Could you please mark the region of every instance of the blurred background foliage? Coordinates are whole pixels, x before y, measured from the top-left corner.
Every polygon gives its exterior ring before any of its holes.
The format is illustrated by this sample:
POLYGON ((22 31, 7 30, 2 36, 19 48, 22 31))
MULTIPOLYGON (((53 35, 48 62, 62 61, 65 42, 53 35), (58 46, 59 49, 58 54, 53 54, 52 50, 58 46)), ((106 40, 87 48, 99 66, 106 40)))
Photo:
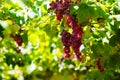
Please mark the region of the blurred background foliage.
POLYGON ((62 48, 63 46, 61 42, 61 35, 60 37, 61 28, 65 28, 66 27, 62 26, 60 22, 55 19, 55 15, 54 12, 49 9, 50 7, 49 3, 55 0, 0 0, 0 80, 119 80, 120 78, 120 34, 119 36, 120 30, 120 1, 114 0, 81 0, 83 3, 71 5, 70 8, 71 14, 75 13, 77 16, 79 23, 80 23, 84 24, 83 31, 84 31, 83 36, 82 43, 83 43, 81 51, 84 57, 82 62, 80 62, 73 58, 74 59, 63 59, 62 57, 63 53, 62 48), (101 73, 96 67, 96 60, 101 56, 102 56, 102 60, 101 62, 104 67, 105 71, 101 73), (92 20, 88 21, 85 19, 89 18, 89 14, 90 16, 91 14, 92 20), (78 6, 79 8, 77 11, 74 7, 74 6, 78 6), (15 37, 17 37, 17 41, 16 39, 15 37))

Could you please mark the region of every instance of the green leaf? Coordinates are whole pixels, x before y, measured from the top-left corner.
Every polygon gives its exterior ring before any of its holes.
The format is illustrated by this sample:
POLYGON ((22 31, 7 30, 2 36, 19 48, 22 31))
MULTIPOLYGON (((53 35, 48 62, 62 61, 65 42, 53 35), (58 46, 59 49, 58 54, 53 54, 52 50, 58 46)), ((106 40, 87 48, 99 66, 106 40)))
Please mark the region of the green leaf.
POLYGON ((41 0, 36 2, 37 4, 37 5, 41 6, 39 5, 43 5, 41 4, 45 1, 41 0))
POLYGON ((115 20, 114 23, 114 25, 113 25, 110 23, 109 23, 112 30, 116 33, 119 28, 120 24, 120 22, 119 22, 115 20))
POLYGON ((76 12, 79 23, 84 23, 89 21, 87 19, 90 15, 91 17, 91 12, 94 12, 92 7, 87 5, 86 3, 81 3, 79 4, 78 5, 79 9, 76 11, 78 12, 76 12))
MULTIPOLYGON (((76 5, 72 4, 69 6, 70 10, 70 14, 73 15, 76 11, 74 8, 74 6, 76 5)), ((76 6, 78 6, 77 4, 76 6)))
POLYGON ((28 43, 28 31, 25 31, 23 35, 21 36, 22 40, 22 41, 26 46, 28 43))
POLYGON ((38 13, 38 12, 35 6, 31 6, 32 10, 36 13, 38 13))
POLYGON ((93 56, 98 57, 101 55, 105 56, 109 56, 111 52, 111 50, 109 44, 105 43, 106 44, 102 44, 102 42, 100 41, 98 42, 94 44, 93 44, 91 48, 94 54, 93 55, 93 56))
POLYGON ((65 58, 64 63, 70 65, 68 64, 72 64, 72 61, 70 59, 66 59, 65 58))
POLYGON ((118 44, 120 44, 120 36, 119 35, 115 35, 111 37, 109 43, 110 45, 114 47, 118 44))
POLYGON ((108 43, 104 43, 104 47, 103 51, 104 49, 104 54, 102 54, 106 57, 108 57, 111 53, 112 52, 111 49, 110 45, 108 43))
POLYGON ((25 65, 25 61, 23 55, 22 54, 18 54, 16 57, 16 64, 20 66, 24 66, 25 65))
POLYGON ((43 5, 44 9, 47 10, 47 5, 43 5))
POLYGON ((112 67, 119 67, 120 69, 120 59, 119 61, 120 57, 120 54, 118 53, 116 53, 110 56, 109 66, 110 65, 112 67))
POLYGON ((101 18, 106 18, 107 16, 105 12, 104 12, 100 6, 95 6, 94 9, 94 14, 91 14, 94 19, 101 18))
POLYGON ((60 27, 61 31, 64 27, 64 23, 61 23, 60 27))
POLYGON ((24 54, 24 63, 25 65, 30 64, 31 64, 31 59, 29 54, 24 54))
POLYGON ((116 0, 108 0, 109 3, 113 4, 116 0))
POLYGON ((10 79, 13 80, 17 80, 17 78, 16 77, 11 75, 10 79))
POLYGON ((96 5, 89 5, 85 3, 81 3, 77 5, 71 5, 70 7, 70 11, 71 15, 77 15, 77 16, 79 23, 86 23, 90 20, 88 19, 91 18, 95 20, 98 18, 102 18, 100 17, 107 19, 106 13, 104 12, 100 6, 96 5), (79 8, 77 10, 73 7, 78 6, 79 8))
POLYGON ((23 0, 21 1, 25 3, 23 4, 26 4, 29 8, 32 4, 33 6, 33 1, 31 0, 23 0))
POLYGON ((16 58, 15 54, 7 53, 6 55, 5 53, 5 58, 4 59, 8 66, 12 65, 13 69, 15 67, 16 63, 16 58))
POLYGON ((0 80, 2 80, 2 76, 0 74, 0 80))
POLYGON ((103 48, 104 48, 103 44, 100 42, 96 44, 93 44, 91 48, 94 54, 94 56, 98 57, 103 54, 104 54, 103 48))
POLYGON ((19 31, 20 30, 20 26, 18 24, 15 24, 11 25, 11 27, 9 27, 12 33, 15 33, 19 31))
POLYGON ((84 78, 86 80, 104 80, 104 73, 100 73, 100 72, 96 70, 93 70, 89 72, 89 74, 88 72, 84 78))
POLYGON ((86 38, 90 38, 91 34, 90 30, 90 26, 85 26, 84 29, 83 39, 86 38))

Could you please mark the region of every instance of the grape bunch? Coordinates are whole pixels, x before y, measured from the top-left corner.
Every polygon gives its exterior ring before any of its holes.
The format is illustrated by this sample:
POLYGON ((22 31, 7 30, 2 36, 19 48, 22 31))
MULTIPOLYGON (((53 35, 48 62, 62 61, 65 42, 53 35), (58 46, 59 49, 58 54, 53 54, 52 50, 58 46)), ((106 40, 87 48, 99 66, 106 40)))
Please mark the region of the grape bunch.
POLYGON ((55 10, 56 15, 56 19, 60 21, 62 20, 60 19, 62 19, 64 14, 69 14, 70 13, 69 6, 71 3, 72 5, 72 1, 70 0, 56 0, 56 2, 52 1, 53 2, 49 5, 51 5, 51 9, 54 10, 55 10))
POLYGON ((22 41, 20 35, 20 34, 13 35, 11 32, 10 37, 14 39, 14 40, 17 44, 18 46, 22 46, 22 41))
POLYGON ((63 45, 66 46, 63 48, 65 48, 64 52, 67 54, 69 54, 65 52, 66 48, 68 45, 69 47, 67 49, 68 51, 70 46, 71 46, 74 51, 75 54, 78 60, 81 61, 82 60, 82 56, 81 55, 80 50, 79 50, 82 43, 81 44, 82 34, 83 33, 82 30, 81 25, 79 25, 77 19, 76 20, 75 16, 70 17, 70 16, 69 14, 66 18, 66 22, 65 22, 72 30, 72 34, 70 35, 70 33, 69 33, 66 31, 64 29, 62 33, 65 31, 67 33, 71 36, 67 37, 69 38, 65 37, 67 36, 67 34, 63 34, 65 35, 62 34, 62 40, 63 44, 67 43, 65 44, 67 45, 63 45), (64 41, 63 39, 64 37, 64 41), (65 41, 66 40, 68 41, 65 41))
POLYGON ((62 38, 61 39, 64 46, 63 50, 65 53, 64 57, 67 58, 71 57, 70 56, 70 46, 71 44, 69 42, 71 35, 70 33, 63 29, 62 33, 61 34, 62 38))
POLYGON ((22 51, 18 48, 21 46, 22 46, 22 40, 20 34, 17 34, 15 35, 11 33, 10 36, 10 37, 14 39, 14 40, 17 44, 17 49, 15 49, 16 53, 20 53, 22 51))
POLYGON ((102 72, 104 71, 104 69, 102 65, 101 64, 101 58, 98 58, 97 62, 96 60, 96 65, 99 71, 102 72))
POLYGON ((80 47, 82 43, 81 44, 82 35, 83 31, 82 33, 82 28, 80 27, 83 27, 79 24, 77 19, 75 15, 70 15, 70 11, 69 7, 71 4, 75 4, 79 3, 79 0, 76 0, 76 2, 72 2, 72 0, 55 0, 57 1, 52 1, 50 5, 52 10, 54 10, 56 14, 56 19, 59 21, 61 21, 63 17, 64 17, 66 21, 64 22, 65 24, 66 25, 70 28, 72 29, 72 33, 71 34, 64 29, 62 30, 61 34, 62 38, 61 38, 63 45, 63 50, 65 54, 64 53, 64 58, 70 58, 70 48, 71 46, 74 51, 76 57, 80 62, 82 59, 81 53, 80 51, 80 47))
POLYGON ((61 38, 63 45, 64 45, 63 50, 65 54, 64 53, 64 58, 70 58, 70 45, 74 51, 76 56, 79 61, 83 60, 81 58, 81 54, 79 49, 81 44, 81 40, 80 40, 77 38, 76 38, 68 32, 67 31, 63 29, 61 34, 62 38, 61 38))

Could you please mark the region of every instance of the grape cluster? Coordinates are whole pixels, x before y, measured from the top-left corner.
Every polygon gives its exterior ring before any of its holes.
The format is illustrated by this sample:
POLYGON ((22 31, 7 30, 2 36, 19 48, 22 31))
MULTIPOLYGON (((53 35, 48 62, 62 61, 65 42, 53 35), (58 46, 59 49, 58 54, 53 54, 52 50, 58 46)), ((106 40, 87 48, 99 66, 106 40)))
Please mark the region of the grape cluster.
POLYGON ((50 5, 51 5, 51 9, 54 10, 55 10, 56 15, 56 19, 60 21, 62 20, 60 19, 62 19, 64 14, 69 14, 70 10, 69 12, 69 5, 73 2, 70 0, 56 0, 56 2, 53 1, 50 5))
POLYGON ((81 54, 79 49, 82 43, 81 44, 82 34, 83 33, 82 30, 81 25, 79 25, 77 20, 74 15, 73 17, 72 15, 72 17, 69 15, 67 15, 66 19, 66 23, 65 21, 66 25, 68 25, 72 30, 72 34, 71 35, 70 34, 71 33, 66 32, 68 31, 63 30, 62 33, 64 32, 68 33, 63 35, 63 33, 62 36, 62 41, 65 47, 63 48, 65 48, 64 52, 66 53, 67 57, 69 56, 67 55, 70 51, 69 50, 70 45, 74 51, 76 56, 79 61, 83 60, 82 59, 81 54), (69 47, 67 48, 68 52, 67 54, 66 52, 66 47, 69 47), (68 37, 66 37, 67 35, 70 35, 70 36, 68 37), (66 46, 65 44, 66 42, 66 46))
POLYGON ((101 62, 101 58, 98 58, 97 62, 96 60, 96 65, 99 71, 102 72, 104 71, 103 65, 102 67, 100 60, 101 62))
POLYGON ((61 39, 63 43, 64 47, 63 50, 65 53, 64 57, 67 58, 71 57, 70 56, 70 45, 72 44, 68 43, 71 41, 69 41, 71 37, 71 34, 67 32, 67 31, 63 29, 62 33, 61 34, 62 38, 61 39))
POLYGON ((81 40, 78 40, 80 39, 73 37, 75 36, 70 34, 70 33, 63 29, 62 33, 61 34, 62 38, 61 39, 64 46, 63 51, 65 52, 64 57, 65 58, 70 58, 70 45, 74 51, 76 56, 79 61, 81 61, 82 60, 80 51, 79 50, 81 44, 81 40))
POLYGON ((20 34, 15 35, 14 36, 11 32, 10 37, 14 39, 14 40, 17 44, 18 46, 22 46, 22 41, 20 37, 20 34))
MULTIPOLYGON (((75 15, 70 15, 70 11, 69 7, 72 3, 73 4, 75 3, 71 1, 73 0, 55 0, 57 1, 52 1, 50 5, 52 10, 54 10, 56 14, 56 19, 59 21, 61 21, 63 17, 64 17, 66 21, 65 22, 64 21, 65 25, 69 26, 72 30, 72 34, 71 34, 65 30, 63 29, 61 33, 62 38, 61 38, 64 48, 63 46, 63 50, 65 54, 64 53, 64 58, 70 58, 70 48, 71 46, 74 51, 76 57, 80 62, 82 59, 81 54, 79 49, 82 43, 81 44, 82 34, 83 33, 82 30, 81 26, 78 22, 78 20, 77 20, 75 15), (65 17, 63 16, 64 14, 65 16, 65 17)), ((75 4, 80 2, 79 1, 79 0, 76 0, 75 4)))

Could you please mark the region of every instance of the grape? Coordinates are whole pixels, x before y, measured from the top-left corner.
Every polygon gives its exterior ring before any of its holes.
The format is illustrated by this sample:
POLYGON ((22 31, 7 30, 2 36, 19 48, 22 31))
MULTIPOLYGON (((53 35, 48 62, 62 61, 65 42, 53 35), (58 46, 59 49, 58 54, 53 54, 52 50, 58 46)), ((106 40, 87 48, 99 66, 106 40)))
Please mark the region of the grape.
POLYGON ((71 19, 70 15, 67 15, 65 24, 68 25, 69 25, 70 21, 71 23, 71 19))
POLYGON ((72 34, 76 39, 81 40, 82 38, 82 30, 80 26, 78 25, 74 27, 72 33, 72 34))
POLYGON ((18 45, 19 46, 23 45, 22 44, 22 42, 19 36, 16 36, 14 39, 18 45))
POLYGON ((55 9, 57 6, 57 4, 56 3, 52 1, 51 5, 50 3, 51 9, 55 9))
POLYGON ((56 15, 56 19, 60 21, 61 21, 62 17, 63 19, 63 14, 61 12, 57 12, 56 15))
POLYGON ((16 52, 19 53, 22 51, 19 49, 17 49, 16 52))
POLYGON ((69 52, 70 54, 70 48, 69 47, 65 47, 64 49, 63 47, 63 51, 68 54, 69 52))
POLYGON ((11 32, 10 37, 14 39, 14 40, 17 44, 18 46, 22 46, 22 41, 19 34, 14 36, 11 32))
POLYGON ((77 39, 73 36, 72 38, 71 36, 72 44, 71 45, 73 50, 74 50, 76 56, 79 61, 81 61, 82 60, 80 50, 79 49, 81 45, 81 41, 77 39))
POLYGON ((70 10, 69 12, 69 6, 71 2, 71 0, 56 0, 56 2, 52 1, 51 5, 50 3, 51 9, 56 11, 56 19, 60 21, 61 21, 62 18, 64 14, 69 14, 70 10))
POLYGON ((10 37, 13 38, 14 38, 14 36, 11 32, 10 37))
POLYGON ((82 57, 81 56, 77 56, 77 60, 80 61, 82 61, 82 57))
POLYGON ((62 41, 62 42, 64 46, 63 50, 65 53, 64 58, 66 58, 70 57, 70 53, 69 55, 70 51, 70 46, 69 42, 68 42, 71 36, 70 33, 69 33, 65 30, 63 28, 62 34, 61 32, 62 38, 61 37, 62 41))
POLYGON ((71 46, 67 44, 69 43, 68 42, 71 36, 71 34, 67 32, 67 31, 63 29, 61 34, 62 38, 61 39, 63 43, 64 46, 71 46))
POLYGON ((100 62, 101 59, 100 58, 96 61, 96 65, 99 71, 102 72, 104 71, 104 69, 100 62))
POLYGON ((70 54, 64 54, 63 57, 66 58, 70 58, 70 54))

